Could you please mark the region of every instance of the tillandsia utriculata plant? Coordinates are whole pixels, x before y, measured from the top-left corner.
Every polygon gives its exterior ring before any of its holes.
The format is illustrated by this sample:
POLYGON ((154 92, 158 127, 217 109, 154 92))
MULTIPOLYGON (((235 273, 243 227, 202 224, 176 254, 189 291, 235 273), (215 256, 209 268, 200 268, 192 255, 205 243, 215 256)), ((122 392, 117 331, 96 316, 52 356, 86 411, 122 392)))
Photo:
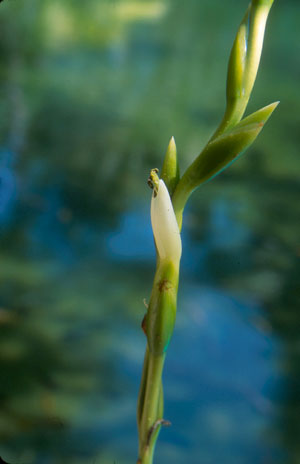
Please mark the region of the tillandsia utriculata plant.
POLYGON ((170 424, 163 417, 163 399, 162 374, 167 349, 173 332, 176 315, 176 305, 181 253, 181 239, 180 234, 184 208, 191 193, 199 186, 213 178, 237 159, 244 150, 253 143, 279 102, 273 103, 242 119, 247 106, 256 77, 260 60, 267 17, 274 0, 252 0, 240 25, 232 48, 228 65, 225 114, 219 126, 199 155, 186 170, 184 174, 180 176, 175 142, 172 136, 165 156, 160 179, 156 168, 151 171, 148 182, 153 191, 151 203, 151 221, 156 248, 157 264, 150 301, 142 325, 147 338, 147 343, 138 402, 137 415, 139 438, 139 453, 137 464, 152 464, 155 446, 161 426, 170 424))

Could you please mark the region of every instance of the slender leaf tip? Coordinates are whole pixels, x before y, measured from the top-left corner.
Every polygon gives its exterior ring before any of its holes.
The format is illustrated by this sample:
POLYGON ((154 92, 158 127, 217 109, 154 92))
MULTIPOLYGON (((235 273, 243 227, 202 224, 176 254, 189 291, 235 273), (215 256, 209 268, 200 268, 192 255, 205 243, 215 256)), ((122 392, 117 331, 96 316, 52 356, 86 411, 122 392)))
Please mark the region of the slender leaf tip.
MULTIPOLYGON (((261 125, 265 124, 280 102, 276 101, 247 116, 240 121, 230 132, 233 133, 241 128, 242 128, 251 124, 257 123, 261 125)), ((226 134, 227 132, 223 133, 226 134)))
POLYGON ((165 156, 163 164, 161 173, 161 177, 164 181, 168 189, 170 196, 172 196, 180 177, 179 172, 179 168, 177 156, 177 150, 175 140, 173 136, 172 136, 169 142, 165 156))

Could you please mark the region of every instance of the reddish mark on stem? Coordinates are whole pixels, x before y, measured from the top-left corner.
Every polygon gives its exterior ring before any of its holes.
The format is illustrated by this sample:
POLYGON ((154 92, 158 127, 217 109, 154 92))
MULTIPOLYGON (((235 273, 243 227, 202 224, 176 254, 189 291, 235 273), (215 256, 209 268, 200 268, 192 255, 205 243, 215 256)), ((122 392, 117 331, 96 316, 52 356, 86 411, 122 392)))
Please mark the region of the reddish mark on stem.
POLYGON ((147 335, 146 330, 146 318, 147 314, 146 313, 142 321, 141 326, 142 329, 145 335, 147 335))
POLYGON ((170 290, 172 287, 172 285, 170 281, 166 279, 161 280, 158 284, 157 283, 159 291, 162 293, 164 291, 170 290))

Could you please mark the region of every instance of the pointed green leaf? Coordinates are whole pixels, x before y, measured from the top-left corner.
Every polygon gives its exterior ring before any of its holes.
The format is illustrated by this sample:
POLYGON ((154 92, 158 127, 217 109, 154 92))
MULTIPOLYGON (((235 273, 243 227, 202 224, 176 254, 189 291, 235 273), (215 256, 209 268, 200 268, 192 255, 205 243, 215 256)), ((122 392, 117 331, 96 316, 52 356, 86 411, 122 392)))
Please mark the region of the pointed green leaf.
POLYGON ((232 131, 246 126, 250 124, 256 123, 263 124, 267 121, 274 110, 275 110, 279 103, 279 101, 278 101, 264 107, 248 116, 243 119, 236 125, 232 131))
POLYGON ((172 137, 169 143, 166 153, 163 165, 161 174, 161 178, 165 183, 168 189, 170 195, 171 197, 179 180, 180 175, 179 174, 179 167, 177 157, 177 150, 175 142, 174 137, 172 137))
POLYGON ((179 217, 189 196, 194 189, 201 184, 210 180, 226 168, 240 156, 245 149, 251 145, 261 131, 264 124, 268 119, 278 104, 277 102, 263 108, 247 117, 243 120, 231 130, 226 132, 222 135, 207 144, 201 153, 189 167, 178 183, 172 199, 175 212, 179 217))
POLYGON ((252 123, 240 128, 235 128, 231 131, 219 137, 209 144, 191 166, 190 177, 191 185, 193 189, 212 178, 227 167, 233 161, 253 142, 263 127, 261 123, 252 123))

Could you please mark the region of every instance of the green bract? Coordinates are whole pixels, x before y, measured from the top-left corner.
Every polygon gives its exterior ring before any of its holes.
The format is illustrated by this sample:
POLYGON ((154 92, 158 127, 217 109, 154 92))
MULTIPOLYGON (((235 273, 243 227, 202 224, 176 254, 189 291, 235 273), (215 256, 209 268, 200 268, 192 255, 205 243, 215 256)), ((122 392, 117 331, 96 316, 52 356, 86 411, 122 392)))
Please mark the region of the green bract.
POLYGON ((177 213, 177 218, 181 214, 188 199, 193 190, 200 185, 210 180, 225 169, 240 156, 243 152, 256 138, 262 129, 264 125, 278 104, 278 101, 261 109, 245 118, 233 127, 234 128, 225 132, 208 143, 204 149, 186 171, 178 183, 172 198, 174 208, 177 213))
POLYGON ((179 171, 179 167, 177 157, 177 151, 175 141, 173 136, 169 143, 165 156, 161 173, 161 178, 165 183, 168 189, 170 195, 171 197, 173 193, 180 177, 179 171))

